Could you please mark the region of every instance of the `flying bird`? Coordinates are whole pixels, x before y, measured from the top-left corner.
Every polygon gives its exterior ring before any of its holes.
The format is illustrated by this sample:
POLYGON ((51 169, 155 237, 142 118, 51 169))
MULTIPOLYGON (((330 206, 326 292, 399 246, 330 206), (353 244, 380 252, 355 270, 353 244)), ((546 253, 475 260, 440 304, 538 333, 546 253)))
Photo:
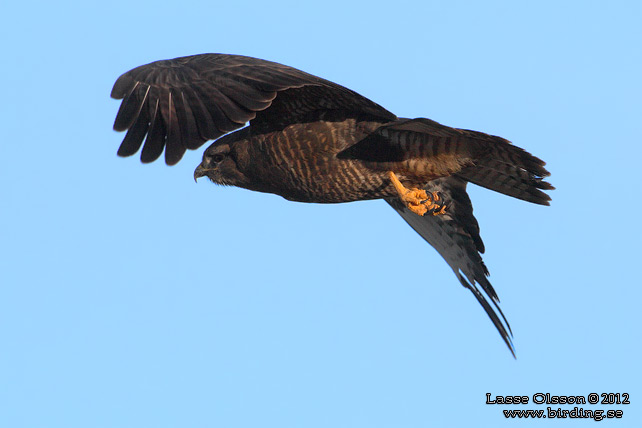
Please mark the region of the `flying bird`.
POLYGON ((207 177, 214 183, 276 194, 294 202, 336 203, 376 199, 383 199, 446 260, 463 286, 471 290, 490 318, 513 355, 512 331, 499 306, 499 299, 487 277, 489 273, 481 257, 484 247, 466 188, 468 182, 536 204, 549 205, 550 198, 543 190, 554 189, 544 178, 549 175, 542 160, 502 138, 474 131, 448 127, 426 118, 400 118, 374 102, 345 87, 282 64, 244 56, 221 54, 203 54, 153 62, 133 69, 118 77, 111 93, 112 98, 123 100, 115 120, 114 130, 127 132, 118 151, 119 156, 131 156, 141 149, 141 162, 153 162, 164 153, 167 165, 177 164, 188 149, 196 150, 209 140, 215 140, 205 151, 201 162, 194 172, 194 178, 207 177))

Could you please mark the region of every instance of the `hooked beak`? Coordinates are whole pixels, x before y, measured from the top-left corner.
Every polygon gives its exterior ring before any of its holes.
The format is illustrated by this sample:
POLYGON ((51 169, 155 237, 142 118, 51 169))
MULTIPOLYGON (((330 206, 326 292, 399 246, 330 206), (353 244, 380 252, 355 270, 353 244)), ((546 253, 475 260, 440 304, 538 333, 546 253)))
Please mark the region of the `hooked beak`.
POLYGON ((202 166, 202 164, 198 164, 200 165, 195 169, 194 174, 194 179, 196 183, 197 181, 197 179, 201 177, 206 176, 207 169, 202 166))

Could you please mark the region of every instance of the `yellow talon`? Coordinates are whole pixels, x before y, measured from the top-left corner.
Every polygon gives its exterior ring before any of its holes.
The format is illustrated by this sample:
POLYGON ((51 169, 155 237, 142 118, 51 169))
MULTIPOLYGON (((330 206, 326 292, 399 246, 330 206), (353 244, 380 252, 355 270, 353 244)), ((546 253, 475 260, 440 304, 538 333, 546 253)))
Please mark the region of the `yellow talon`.
POLYGON ((446 206, 444 205, 442 205, 440 209, 432 212, 432 215, 436 216, 439 215, 444 215, 446 212, 446 206))
POLYGON ((394 172, 390 171, 389 174, 390 179, 401 199, 411 211, 421 216, 425 215, 430 210, 432 215, 444 215, 446 207, 443 203, 439 204, 434 202, 441 200, 438 194, 432 191, 429 196, 425 190, 416 188, 410 189, 406 188, 398 179, 394 172))

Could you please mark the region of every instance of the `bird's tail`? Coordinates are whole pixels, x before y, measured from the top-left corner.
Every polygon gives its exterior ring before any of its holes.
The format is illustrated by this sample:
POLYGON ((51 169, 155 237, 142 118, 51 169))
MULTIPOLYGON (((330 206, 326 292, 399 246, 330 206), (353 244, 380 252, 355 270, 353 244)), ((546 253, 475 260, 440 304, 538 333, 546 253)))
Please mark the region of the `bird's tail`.
POLYGON ((545 169, 545 162, 502 138, 472 131, 466 131, 467 133, 480 134, 483 148, 479 156, 475 157, 474 164, 461 170, 457 175, 470 182, 507 195, 530 202, 543 205, 549 205, 550 196, 542 191, 555 189, 552 185, 543 179, 551 174, 545 169))
POLYGON ((551 174, 545 168, 545 162, 500 137, 469 130, 448 127, 426 118, 404 119, 384 124, 367 137, 342 152, 337 156, 367 161, 369 167, 389 170, 416 177, 435 175, 442 176, 456 175, 467 181, 516 198, 543 205, 549 205, 550 197, 542 190, 551 190, 555 188, 543 179, 551 174), (426 168, 426 160, 440 158, 438 162, 433 162, 426 168))
POLYGON ((414 133, 414 135, 428 135, 424 139, 419 155, 428 157, 443 154, 457 154, 465 163, 456 175, 470 182, 500 193, 537 204, 548 205, 551 198, 542 190, 553 190, 553 186, 543 179, 551 174, 545 169, 545 162, 503 138, 476 131, 448 127, 426 118, 403 120, 381 127, 389 132, 397 132, 402 140, 404 133, 414 133))

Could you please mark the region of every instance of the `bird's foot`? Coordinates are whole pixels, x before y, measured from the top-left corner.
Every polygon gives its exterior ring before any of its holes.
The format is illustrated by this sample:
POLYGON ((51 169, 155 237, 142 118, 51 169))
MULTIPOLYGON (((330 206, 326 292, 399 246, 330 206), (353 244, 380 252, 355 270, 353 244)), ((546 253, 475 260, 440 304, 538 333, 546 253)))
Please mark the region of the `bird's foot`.
POLYGON ((389 176, 400 198, 410 210, 418 215, 423 216, 427 213, 434 215, 443 215, 446 211, 446 207, 445 203, 438 193, 434 192, 428 194, 425 190, 416 188, 410 189, 406 188, 399 180, 394 173, 395 172, 389 171, 389 176))

